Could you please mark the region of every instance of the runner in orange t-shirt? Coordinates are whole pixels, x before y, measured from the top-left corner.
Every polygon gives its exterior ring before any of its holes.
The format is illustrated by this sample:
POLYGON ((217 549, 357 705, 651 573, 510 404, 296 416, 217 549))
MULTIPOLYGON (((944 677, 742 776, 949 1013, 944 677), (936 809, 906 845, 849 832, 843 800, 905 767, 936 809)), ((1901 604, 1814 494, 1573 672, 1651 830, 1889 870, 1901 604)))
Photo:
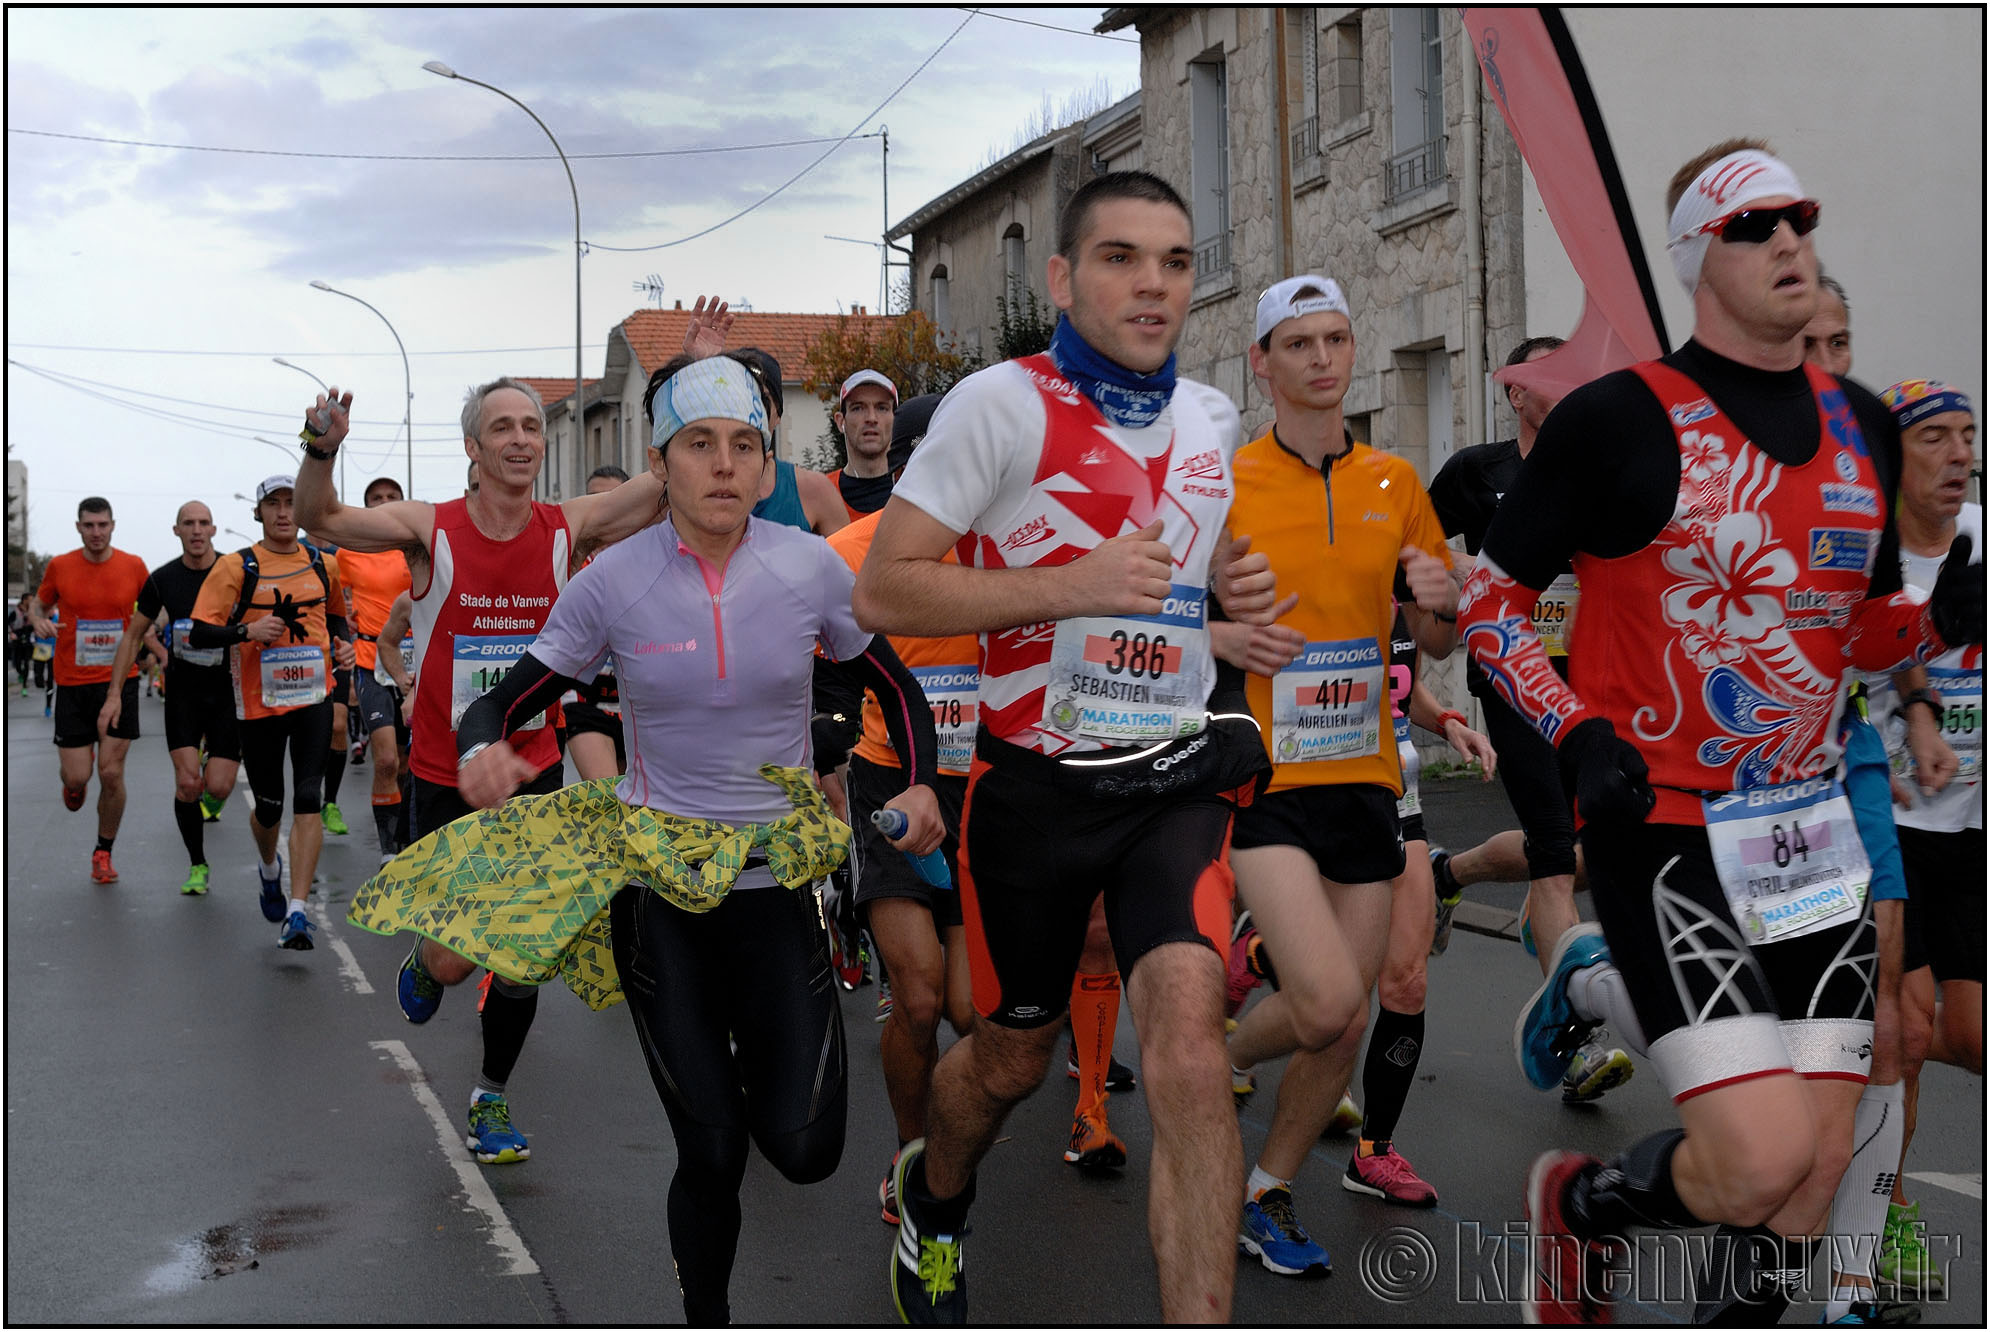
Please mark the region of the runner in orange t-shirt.
MULTIPOLYGON (((400 733, 404 726, 400 699, 390 671, 380 665, 382 632, 397 596, 411 591, 412 579, 406 556, 401 551, 364 552, 342 547, 338 559, 351 612, 356 665, 353 675, 355 699, 372 757, 371 801, 382 864, 400 851, 403 802, 400 733)), ((402 486, 389 476, 370 481, 362 494, 368 508, 403 499, 402 486)), ((412 638, 387 644, 386 650, 412 656, 412 638)))
POLYGON ((111 546, 115 524, 109 500, 93 496, 80 501, 76 526, 84 546, 49 560, 39 589, 26 608, 38 635, 55 638, 54 742, 58 748, 63 804, 72 812, 82 807, 93 766, 99 779, 98 835, 91 866, 92 881, 109 884, 119 879, 110 857, 125 805, 124 766, 130 742, 139 737, 137 675, 133 670, 120 682, 122 713, 119 723, 100 737, 96 721, 110 692, 113 659, 148 573, 142 558, 111 546), (59 607, 65 612, 51 625, 50 613, 59 607))

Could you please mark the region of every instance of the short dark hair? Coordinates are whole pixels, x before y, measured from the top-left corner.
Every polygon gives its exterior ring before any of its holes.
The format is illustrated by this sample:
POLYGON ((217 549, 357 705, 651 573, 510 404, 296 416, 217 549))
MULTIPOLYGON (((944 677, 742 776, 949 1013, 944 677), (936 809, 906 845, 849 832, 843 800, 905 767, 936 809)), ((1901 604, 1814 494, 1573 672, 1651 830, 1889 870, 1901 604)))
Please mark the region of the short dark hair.
POLYGON ((770 353, 757 347, 745 347, 726 352, 753 372, 763 391, 763 396, 769 399, 774 415, 784 415, 784 395, 782 383, 782 370, 779 360, 770 353))
POLYGON ((1528 338, 1517 344, 1505 359, 1504 365, 1508 367, 1522 364, 1539 351, 1557 349, 1565 344, 1565 339, 1551 335, 1542 335, 1528 338))
POLYGON ((619 482, 627 482, 630 478, 629 474, 619 466, 611 464, 603 464, 592 471, 586 479, 587 483, 597 479, 606 478, 615 480, 619 482))
POLYGON ((653 400, 658 389, 673 376, 699 359, 687 353, 680 353, 659 367, 649 378, 643 396, 643 403, 646 419, 654 424, 653 400))
POLYGON ((1122 199, 1144 201, 1173 206, 1193 223, 1193 216, 1179 193, 1167 182, 1152 174, 1140 171, 1109 172, 1093 178, 1075 192, 1063 209, 1058 226, 1058 252, 1069 262, 1077 262, 1079 246, 1091 220, 1091 213, 1100 203, 1122 199))
POLYGON ((78 522, 87 513, 102 513, 106 515, 112 515, 112 506, 108 500, 100 496, 90 496, 79 502, 77 513, 78 522))
POLYGON ((1838 299, 1844 307, 1848 318, 1850 310, 1849 299, 1842 284, 1835 278, 1820 272, 1819 277, 1819 284, 1838 299))

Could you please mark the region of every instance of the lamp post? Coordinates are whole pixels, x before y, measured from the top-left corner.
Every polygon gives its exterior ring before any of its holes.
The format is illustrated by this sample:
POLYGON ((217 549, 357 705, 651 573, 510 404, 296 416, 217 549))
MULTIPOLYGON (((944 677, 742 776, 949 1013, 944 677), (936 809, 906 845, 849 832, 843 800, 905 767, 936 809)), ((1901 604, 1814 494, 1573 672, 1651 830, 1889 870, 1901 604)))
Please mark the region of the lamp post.
POLYGON ((296 446, 294 442, 290 445, 286 445, 258 436, 252 437, 254 441, 264 444, 277 450, 282 453, 294 472, 297 461, 296 446))
POLYGON ((583 380, 581 261, 583 250, 578 194, 570 164, 556 138, 542 120, 518 98, 495 86, 460 74, 439 60, 430 60, 421 67, 425 70, 449 79, 463 81, 489 90, 511 102, 530 116, 552 143, 567 175, 573 202, 575 230, 575 372, 570 415, 576 454, 580 444, 583 380))
POLYGON ((386 324, 400 351, 404 369, 405 415, 406 442, 408 475, 407 494, 413 495, 414 489, 412 443, 412 400, 411 375, 405 347, 390 321, 375 307, 361 298, 333 287, 321 280, 313 280, 308 284, 313 288, 352 299, 372 312, 386 324))
MULTIPOLYGON (((304 374, 320 387, 329 402, 332 392, 330 386, 306 369, 278 355, 270 358, 277 364, 304 374)), ((339 489, 341 494, 345 494, 345 454, 343 450, 339 453, 339 489)))

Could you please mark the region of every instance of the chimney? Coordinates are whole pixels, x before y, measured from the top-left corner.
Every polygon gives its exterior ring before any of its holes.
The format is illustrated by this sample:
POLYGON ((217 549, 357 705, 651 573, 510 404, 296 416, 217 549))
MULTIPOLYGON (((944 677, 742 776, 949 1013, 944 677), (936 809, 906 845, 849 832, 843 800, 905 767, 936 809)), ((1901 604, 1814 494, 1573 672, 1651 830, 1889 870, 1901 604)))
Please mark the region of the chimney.
POLYGON ((674 304, 674 309, 677 311, 682 311, 683 307, 681 299, 677 299, 674 304))

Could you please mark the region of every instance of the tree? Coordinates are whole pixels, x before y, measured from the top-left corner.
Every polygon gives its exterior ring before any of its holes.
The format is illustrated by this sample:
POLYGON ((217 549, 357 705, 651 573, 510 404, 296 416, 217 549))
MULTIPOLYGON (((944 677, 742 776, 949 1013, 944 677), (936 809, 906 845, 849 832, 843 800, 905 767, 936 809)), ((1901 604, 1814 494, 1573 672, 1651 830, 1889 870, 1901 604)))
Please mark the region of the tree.
POLYGON ((1011 293, 1015 298, 997 297, 998 323, 992 328, 997 359, 1005 360, 1034 355, 1048 349, 1058 316, 1055 308, 1042 301, 1033 289, 1024 287, 1011 293))
MULTIPOLYGON (((980 366, 979 358, 946 345, 937 326, 922 312, 915 310, 889 319, 840 317, 811 343, 805 357, 806 374, 801 386, 833 408, 841 383, 857 369, 875 369, 894 381, 902 400, 925 393, 943 392, 980 366)), ((843 443, 832 427, 804 453, 803 464, 825 470, 841 467, 845 461, 843 443)))

